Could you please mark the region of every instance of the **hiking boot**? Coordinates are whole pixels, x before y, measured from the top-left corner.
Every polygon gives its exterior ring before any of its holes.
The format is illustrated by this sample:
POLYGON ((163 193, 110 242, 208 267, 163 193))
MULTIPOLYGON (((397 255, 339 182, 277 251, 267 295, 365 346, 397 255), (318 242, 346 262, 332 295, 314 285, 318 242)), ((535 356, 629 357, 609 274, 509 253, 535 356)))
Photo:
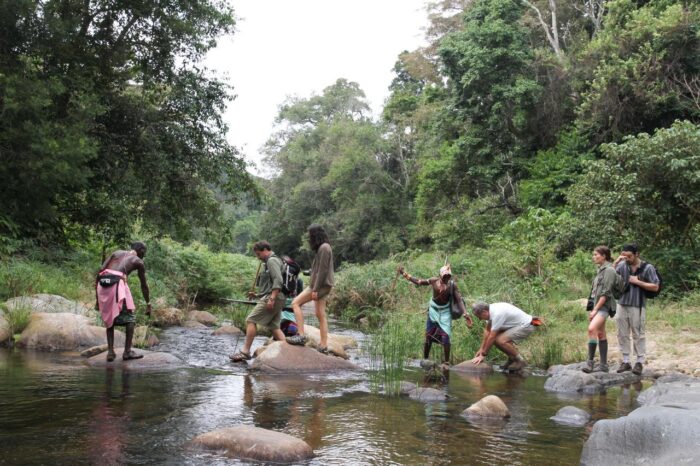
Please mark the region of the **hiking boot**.
POLYGON ((288 344, 294 345, 298 345, 303 346, 306 342, 306 336, 297 334, 297 335, 292 336, 285 339, 288 344))
POLYGON ((527 365, 526 361, 522 360, 514 360, 508 367, 508 371, 512 372, 516 372, 521 370, 525 368, 527 365))
POLYGON ((643 367, 642 363, 638 362, 636 362, 632 370, 632 373, 639 376, 640 374, 641 376, 643 371, 643 367))
POLYGON ((618 367, 617 373, 621 373, 632 370, 632 368, 630 364, 626 362, 623 362, 619 368, 618 367))
POLYGON ((508 370, 510 367, 516 360, 510 359, 508 359, 505 363, 499 366, 500 369, 504 371, 508 370))
POLYGON ((593 360, 590 360, 586 361, 586 366, 581 370, 585 373, 589 373, 593 372, 594 366, 594 362, 593 360))
POLYGON ((605 373, 609 372, 609 368, 607 364, 603 364, 601 363, 595 370, 594 372, 605 372, 605 373))

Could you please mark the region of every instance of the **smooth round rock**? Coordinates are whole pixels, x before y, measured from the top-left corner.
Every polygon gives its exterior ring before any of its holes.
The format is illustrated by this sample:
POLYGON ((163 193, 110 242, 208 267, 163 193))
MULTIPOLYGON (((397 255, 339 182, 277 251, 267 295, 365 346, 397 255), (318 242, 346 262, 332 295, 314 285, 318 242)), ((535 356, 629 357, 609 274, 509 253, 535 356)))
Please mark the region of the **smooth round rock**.
POLYGON ((488 395, 472 405, 461 413, 463 415, 470 418, 488 418, 501 419, 511 417, 508 409, 504 402, 497 396, 493 395, 488 395))
POLYGON ((213 326, 217 324, 218 319, 212 314, 206 311, 190 311, 187 315, 187 320, 191 320, 196 321, 204 325, 209 326, 213 326))
POLYGON ((228 326, 223 326, 215 330, 214 330, 212 334, 216 336, 227 335, 239 336, 243 334, 243 332, 237 327, 230 325, 226 325, 228 326))
POLYGON ((68 313, 80 315, 91 315, 91 310, 82 304, 68 299, 59 295, 39 294, 28 296, 22 296, 9 299, 5 304, 10 311, 16 307, 28 307, 32 312, 53 313, 68 313))
MULTIPOLYGON (((104 328, 93 325, 94 320, 84 316, 70 313, 44 313, 38 312, 31 315, 29 324, 22 333, 17 343, 19 347, 34 349, 42 351, 74 350, 106 344, 106 332, 104 328)), ((123 332, 115 330, 115 344, 124 345, 125 337, 123 332)))
POLYGON ((108 350, 108 346, 107 344, 103 344, 103 345, 94 346, 82 351, 80 355, 87 358, 100 354, 108 350))
POLYGON ((451 371, 467 373, 472 374, 489 374, 493 373, 493 369, 490 364, 483 363, 479 364, 474 364, 469 361, 465 361, 461 363, 451 367, 450 369, 451 371))
POLYGON ((5 319, 1 314, 0 317, 0 346, 3 346, 9 344, 9 340, 12 336, 9 325, 5 319))
POLYGON ((359 369, 357 366, 341 358, 323 354, 314 349, 308 347, 292 345, 278 341, 269 345, 266 350, 255 359, 250 368, 265 373, 280 373, 304 375, 311 373, 318 373, 359 369))
POLYGON ((294 463, 307 460, 314 457, 313 449, 302 440, 287 434, 251 426, 243 425, 220 429, 197 436, 191 443, 192 446, 222 452, 227 456, 240 459, 265 462, 286 463, 294 463))
POLYGON ((160 327, 179 326, 185 319, 184 311, 172 307, 167 308, 162 308, 154 309, 151 316, 153 324, 160 327))
POLYGON ((550 419, 560 424, 576 426, 583 426, 587 424, 591 417, 589 413, 579 408, 572 406, 567 406, 562 408, 552 417, 550 419))

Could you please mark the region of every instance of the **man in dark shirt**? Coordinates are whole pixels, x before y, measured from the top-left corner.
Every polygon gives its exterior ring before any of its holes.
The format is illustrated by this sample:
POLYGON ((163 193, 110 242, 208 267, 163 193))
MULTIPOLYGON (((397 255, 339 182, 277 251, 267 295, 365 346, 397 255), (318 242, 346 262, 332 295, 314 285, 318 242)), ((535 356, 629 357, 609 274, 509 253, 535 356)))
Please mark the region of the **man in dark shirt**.
POLYGON ((623 245, 621 254, 616 260, 614 265, 617 271, 629 285, 624 293, 617 302, 617 312, 618 340, 623 356, 623 362, 617 372, 619 373, 631 370, 635 375, 641 375, 645 361, 646 344, 645 340, 646 304, 645 291, 656 292, 659 288, 659 279, 654 266, 641 260, 638 247, 635 243, 623 245), (637 358, 633 368, 630 363, 630 332, 637 358))

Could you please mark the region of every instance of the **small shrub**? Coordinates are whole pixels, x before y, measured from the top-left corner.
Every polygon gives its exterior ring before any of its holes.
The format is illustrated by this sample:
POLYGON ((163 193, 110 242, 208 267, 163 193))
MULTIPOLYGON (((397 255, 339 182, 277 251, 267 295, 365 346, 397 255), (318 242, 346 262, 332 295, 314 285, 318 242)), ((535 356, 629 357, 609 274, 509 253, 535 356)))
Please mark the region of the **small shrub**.
POLYGON ((4 313, 4 317, 9 326, 10 334, 13 335, 23 332, 30 322, 31 314, 31 308, 27 306, 16 306, 10 309, 5 309, 4 313))

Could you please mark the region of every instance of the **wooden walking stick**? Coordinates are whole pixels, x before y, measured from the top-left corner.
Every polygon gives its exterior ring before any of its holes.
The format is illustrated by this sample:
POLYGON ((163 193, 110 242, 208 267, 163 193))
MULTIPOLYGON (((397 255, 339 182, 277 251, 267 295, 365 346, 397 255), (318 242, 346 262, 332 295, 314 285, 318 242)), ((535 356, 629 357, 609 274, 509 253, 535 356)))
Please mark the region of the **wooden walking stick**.
POLYGON ((260 274, 261 270, 262 262, 259 262, 259 264, 253 283, 251 288, 249 292, 249 294, 254 294, 260 274))

